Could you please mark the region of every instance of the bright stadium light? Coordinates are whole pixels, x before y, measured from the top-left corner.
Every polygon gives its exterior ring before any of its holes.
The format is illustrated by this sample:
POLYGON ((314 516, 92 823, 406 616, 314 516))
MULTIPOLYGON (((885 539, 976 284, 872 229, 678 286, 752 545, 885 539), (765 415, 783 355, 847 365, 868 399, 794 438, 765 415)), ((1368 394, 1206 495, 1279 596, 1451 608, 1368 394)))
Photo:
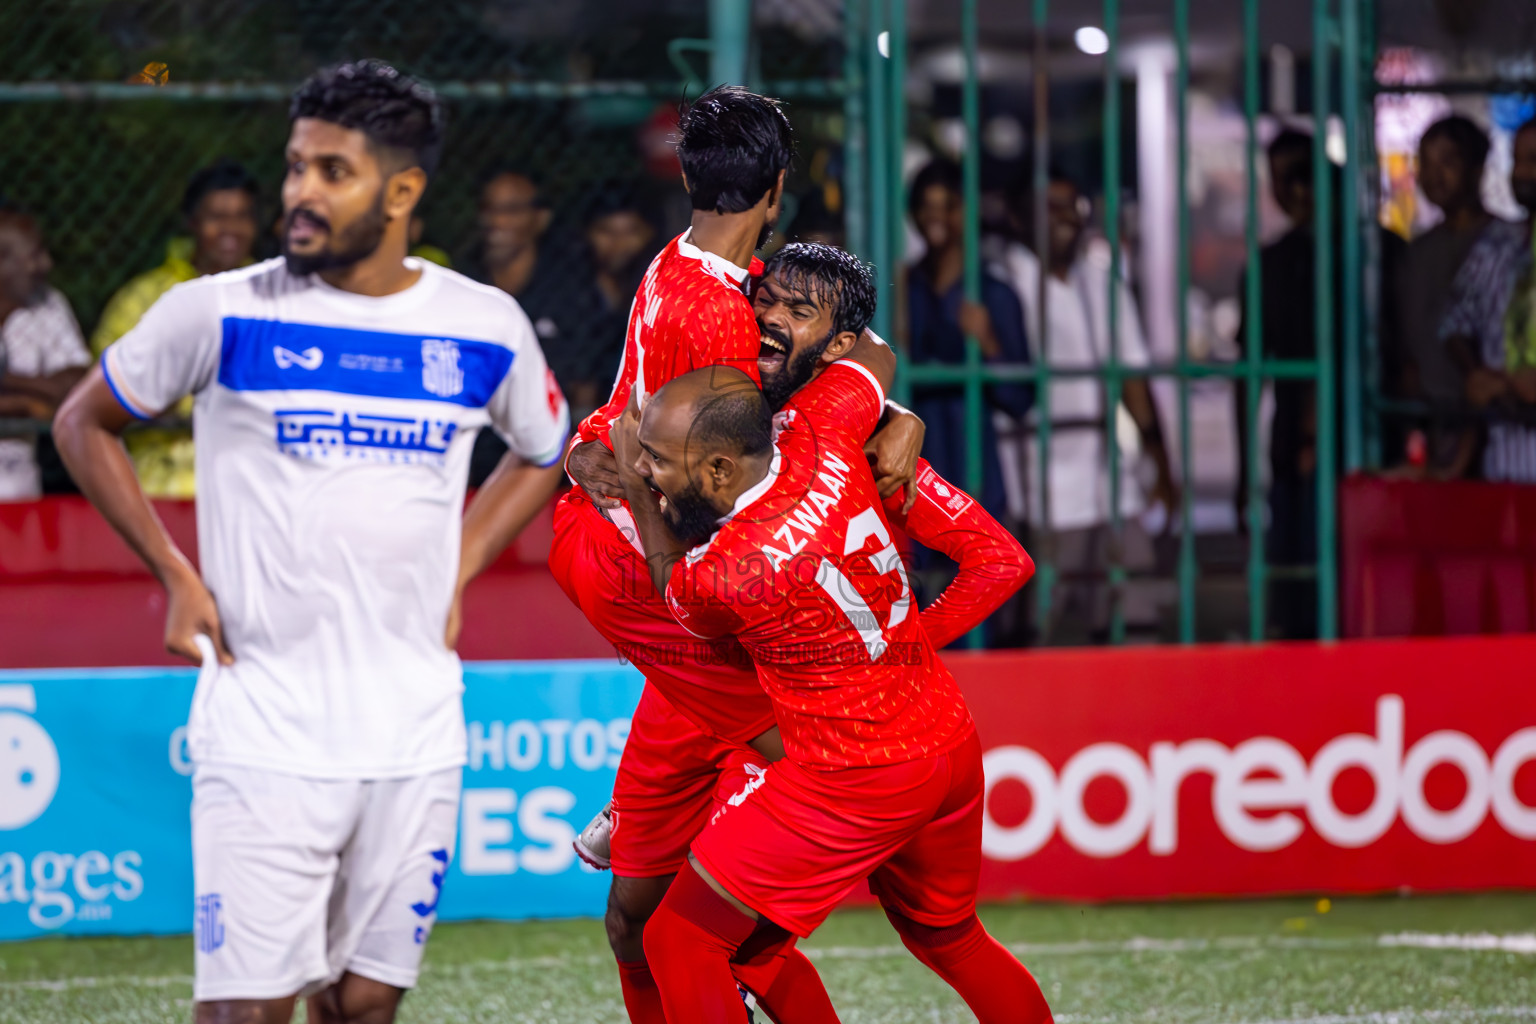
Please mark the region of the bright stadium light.
POLYGON ((1084 26, 1077 29, 1074 34, 1074 40, 1078 48, 1087 55, 1100 55, 1106 53, 1109 47, 1109 40, 1107 34, 1100 28, 1093 26, 1084 26))

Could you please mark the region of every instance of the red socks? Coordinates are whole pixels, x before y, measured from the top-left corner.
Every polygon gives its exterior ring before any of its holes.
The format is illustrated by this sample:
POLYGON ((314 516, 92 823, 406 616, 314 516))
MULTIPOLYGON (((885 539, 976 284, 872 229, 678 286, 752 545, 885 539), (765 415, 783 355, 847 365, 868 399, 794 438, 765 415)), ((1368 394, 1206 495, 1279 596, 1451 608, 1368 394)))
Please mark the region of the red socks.
POLYGON ((646 960, 634 961, 617 961, 624 1002, 631 1024, 666 1024, 666 1019, 657 987, 646 960))
POLYGON ((645 926, 644 947, 668 1020, 690 1024, 747 1024, 747 1011, 739 993, 729 960, 756 929, 756 922, 730 904, 696 873, 691 864, 685 864, 670 886, 662 902, 645 926))
POLYGON ((666 1020, 723 1024, 741 1024, 748 1019, 736 982, 753 992, 760 1006, 774 1019, 803 1024, 838 1024, 838 1018, 818 973, 804 954, 793 946, 795 936, 768 920, 753 921, 713 890, 689 864, 676 876, 660 906, 647 922, 644 935, 646 962, 619 962, 625 1001, 632 1024, 665 1024, 666 1020))
POLYGON ((732 964, 734 976, 756 996, 758 1003, 774 1020, 796 1024, 838 1024, 838 1018, 820 976, 803 952, 794 947, 795 937, 784 929, 765 920, 760 920, 752 937, 739 950, 732 964))
POLYGON ((925 926, 887 909, 887 915, 909 951, 950 985, 964 1000, 982 1024, 1052 1024, 1053 1016, 1037 982, 1018 960, 986 932, 980 921, 974 916, 958 925, 940 929, 925 926))

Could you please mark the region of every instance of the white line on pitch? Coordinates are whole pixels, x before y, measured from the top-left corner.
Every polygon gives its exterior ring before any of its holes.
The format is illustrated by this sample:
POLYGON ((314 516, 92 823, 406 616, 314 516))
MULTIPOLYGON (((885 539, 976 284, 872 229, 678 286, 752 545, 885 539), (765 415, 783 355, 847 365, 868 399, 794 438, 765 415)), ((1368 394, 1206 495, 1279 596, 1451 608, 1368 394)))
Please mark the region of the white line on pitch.
POLYGON ((1437 934, 1406 932, 1379 936, 1378 944, 1388 947, 1406 947, 1432 949, 1449 949, 1475 951, 1499 951, 1526 954, 1536 954, 1536 934, 1521 934, 1499 935, 1487 933, 1465 934, 1437 934))

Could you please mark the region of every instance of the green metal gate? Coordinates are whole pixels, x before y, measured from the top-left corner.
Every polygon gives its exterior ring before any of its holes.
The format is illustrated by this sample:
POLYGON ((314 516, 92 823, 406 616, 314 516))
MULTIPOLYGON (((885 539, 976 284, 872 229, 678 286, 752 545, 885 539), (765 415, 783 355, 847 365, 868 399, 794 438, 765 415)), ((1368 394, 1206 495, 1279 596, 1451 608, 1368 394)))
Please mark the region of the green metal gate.
MULTIPOLYGON (((1121 536, 1119 449, 1114 424, 1124 382, 1130 375, 1175 379, 1182 488, 1177 569, 1179 638, 1187 644, 1195 639, 1197 565, 1191 510, 1190 383, 1215 376, 1245 382, 1249 465, 1259 466, 1258 404, 1265 381, 1305 379, 1317 387, 1317 524, 1319 555, 1315 570, 1318 633, 1326 641, 1338 636, 1336 482, 1339 472, 1356 472, 1366 464, 1367 442, 1361 399, 1366 366, 1374 367, 1374 336, 1366 335, 1367 311, 1363 306, 1368 270, 1362 244, 1375 220, 1368 196, 1374 168, 1374 125, 1369 97, 1371 0, 1312 0, 1315 224, 1332 223, 1334 202, 1342 203, 1342 270, 1336 275, 1328 231, 1316 231, 1316 357, 1305 361, 1267 358, 1262 335, 1257 203, 1260 95, 1259 0, 1243 0, 1243 104, 1246 123, 1247 249, 1245 358, 1236 364, 1190 359, 1186 296, 1190 281, 1188 182, 1189 0, 1171 0, 1170 25, 1177 53, 1176 105, 1178 245, 1177 356, 1173 363, 1136 368, 1121 363, 1118 326, 1120 162, 1119 0, 1103 0, 1101 24, 1109 42, 1104 58, 1103 225, 1111 255, 1108 296, 1110 352, 1106 365, 1093 370, 1052 367, 1044 284, 1030 329, 1038 332, 1040 359, 1032 365, 984 365, 976 338, 969 338, 963 365, 914 365, 904 358, 897 389, 903 401, 920 385, 963 384, 966 398, 966 487, 978 494, 982 483, 983 389, 989 383, 1031 381, 1036 386, 1038 474, 1045 520, 1035 531, 1035 602, 1040 621, 1047 621, 1057 583, 1049 516, 1050 407, 1053 381, 1090 376, 1104 384, 1111 535, 1121 536), (1328 115, 1342 116, 1347 150, 1341 196, 1334 197, 1325 142, 1328 115), (1334 396, 1342 384, 1343 416, 1339 423, 1334 396), (1337 465, 1336 447, 1342 439, 1343 467, 1337 465), (1329 94, 1337 72, 1340 96, 1329 94)), ((880 307, 875 329, 900 338, 895 315, 906 205, 900 172, 905 129, 906 13, 904 0, 848 0, 848 194, 865 202, 849 209, 849 243, 879 269, 880 307)), ((960 0, 957 13, 966 72, 963 86, 965 239, 965 297, 980 301, 980 125, 977 0, 960 0)), ((1045 252, 1045 198, 1049 159, 1049 0, 1031 0, 1033 27, 1035 252, 1045 252)), ((1260 474, 1254 470, 1244 499, 1249 541, 1246 577, 1249 602, 1248 637, 1257 642, 1265 633, 1265 588, 1271 573, 1264 555, 1265 503, 1260 474)), ((1117 552, 1110 566, 1112 643, 1125 640, 1121 598, 1127 572, 1117 552)), ((1371 452, 1379 463, 1379 441, 1371 431, 1371 452)))
MULTIPOLYGON (((287 89, 319 60, 374 51, 435 80, 454 108, 447 173, 429 195, 428 218, 462 234, 473 223, 475 178, 510 155, 532 162, 567 184, 571 198, 635 163, 600 127, 602 113, 616 104, 677 99, 685 82, 741 81, 793 100, 795 117, 840 112, 847 244, 879 269, 878 331, 901 344, 901 275, 906 211, 901 158, 909 121, 904 88, 908 51, 907 0, 844 0, 840 71, 821 54, 785 77, 757 47, 751 0, 709 0, 674 26, 644 26, 672 46, 633 46, 598 64, 608 77, 557 77, 570 63, 560 41, 492 44, 474 4, 417 10, 395 1, 234 5, 225 0, 191 0, 177 10, 172 44, 132 48, 110 41, 96 0, 60 0, 56 4, 14 5, 0 16, 0 51, 8 71, 0 86, 0 182, 8 196, 36 209, 52 232, 61 285, 88 320, 126 273, 154 265, 185 173, 222 152, 247 160, 267 180, 276 180, 287 89), (172 83, 156 91, 118 84, 141 60, 171 58, 172 83), (571 127, 584 117, 598 127, 580 134, 571 127), (691 54, 700 49, 710 54, 706 72, 691 54), (279 32, 297 26, 300 46, 279 32)), ((1374 148, 1371 106, 1373 0, 1312 0, 1316 223, 1328 224, 1337 201, 1344 225, 1338 275, 1326 232, 1316 232, 1316 359, 1268 359, 1261 326, 1256 196, 1260 91, 1259 0, 1243 0, 1243 102, 1247 124, 1247 345, 1239 364, 1193 360, 1188 351, 1189 213, 1185 187, 1178 191, 1177 357, 1169 364, 1130 368, 1120 360, 1116 288, 1108 289, 1111 350, 1106 366, 1086 371, 1053 366, 1043 291, 1033 325, 1042 357, 1034 365, 985 365, 974 338, 959 365, 900 365, 899 394, 927 384, 962 385, 966 396, 967 488, 980 492, 983 389, 991 382, 1033 382, 1039 411, 1037 467, 1045 515, 1033 553, 1038 563, 1035 605, 1046 622, 1057 587, 1048 494, 1052 383, 1085 376, 1103 381, 1110 488, 1118 492, 1120 451, 1113 425, 1124 382, 1134 376, 1176 380, 1178 434, 1183 480, 1177 572, 1179 638, 1188 643, 1196 636, 1197 563, 1191 519, 1190 385, 1213 376, 1246 383, 1249 463, 1260 464, 1257 405, 1264 381, 1313 380, 1318 394, 1316 603, 1321 637, 1338 635, 1336 476, 1380 461, 1380 433, 1362 413, 1362 398, 1376 368, 1372 309, 1374 148), (1347 152, 1341 195, 1334 196, 1323 139, 1328 114, 1342 116, 1347 152), (1333 395, 1342 387, 1341 419, 1333 395)), ((963 86, 966 297, 980 298, 978 0, 959 0, 953 8, 967 68, 963 86)), ((1119 0, 1104 0, 1103 222, 1118 280, 1120 176, 1119 0)), ((1050 128, 1050 0, 1029 0, 1033 23, 1034 141, 1037 252, 1043 251, 1050 128)), ((1265 621, 1264 494, 1256 471, 1246 493, 1248 637, 1262 639, 1265 621)), ((1170 29, 1176 48, 1178 182, 1188 179, 1189 0, 1169 0, 1170 29)), ((1111 565, 1111 640, 1125 639, 1119 599, 1128 576, 1118 557, 1111 565)), ((1111 533, 1122 532, 1119 494, 1111 493, 1111 533)))

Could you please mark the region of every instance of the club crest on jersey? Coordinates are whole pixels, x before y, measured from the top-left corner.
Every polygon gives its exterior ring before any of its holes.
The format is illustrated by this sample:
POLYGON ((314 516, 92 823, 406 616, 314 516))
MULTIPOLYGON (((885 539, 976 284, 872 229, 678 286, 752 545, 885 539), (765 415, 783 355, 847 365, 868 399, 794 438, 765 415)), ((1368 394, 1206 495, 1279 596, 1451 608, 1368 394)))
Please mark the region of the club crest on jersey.
POLYGON ((312 371, 320 367, 324 358, 324 352, 318 347, 311 347, 298 354, 282 346, 274 346, 273 351, 274 360, 280 369, 287 369, 297 366, 302 369, 312 371))
POLYGON ((422 339, 422 383, 425 390, 436 395, 447 397, 461 393, 464 388, 464 374, 460 364, 460 350, 456 341, 441 339, 422 339))

